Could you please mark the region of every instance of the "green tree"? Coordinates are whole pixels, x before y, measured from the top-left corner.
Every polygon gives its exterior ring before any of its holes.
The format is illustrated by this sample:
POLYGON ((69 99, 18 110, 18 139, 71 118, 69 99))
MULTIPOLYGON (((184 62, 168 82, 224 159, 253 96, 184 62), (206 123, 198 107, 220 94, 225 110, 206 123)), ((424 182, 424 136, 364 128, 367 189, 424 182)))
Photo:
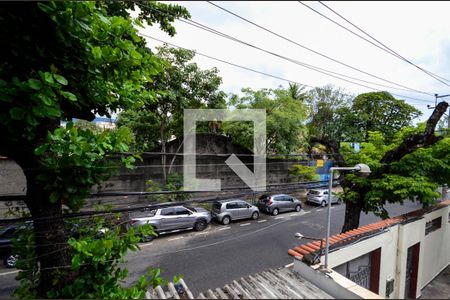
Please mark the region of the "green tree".
POLYGON ((388 141, 382 133, 369 131, 367 142, 362 142, 360 152, 356 153, 346 144, 340 150, 337 143, 332 143, 328 145, 335 155, 335 160, 339 166, 352 166, 358 163, 365 163, 371 168, 372 172, 368 177, 359 177, 354 174, 345 174, 341 183, 343 189, 342 199, 346 204, 345 222, 342 231, 343 232, 359 227, 360 212, 372 212, 384 218, 389 217, 384 207, 385 203, 401 203, 408 198, 419 201, 425 206, 432 204, 440 195, 436 191, 439 185, 448 184, 450 180, 450 138, 447 136, 435 134, 436 125, 448 106, 446 102, 441 102, 437 107, 426 123, 415 128, 411 127, 405 127, 395 133, 388 141))
POLYGON ((401 128, 412 125, 412 121, 421 115, 420 111, 408 104, 403 100, 395 99, 392 95, 387 92, 371 92, 358 95, 353 101, 349 112, 343 115, 342 121, 344 125, 344 133, 343 137, 347 141, 363 141, 367 140, 370 131, 377 131, 382 132, 387 141, 391 140, 394 136, 401 128))
MULTIPOLYGON (((304 120, 305 122, 307 109, 305 102, 307 95, 300 93, 296 88, 293 92, 292 85, 291 88, 286 88, 253 90, 249 88, 241 89, 245 96, 241 97, 234 95, 229 99, 228 105, 241 109, 266 109, 266 115, 267 153, 288 154, 299 148, 304 137, 305 129, 304 120), (292 92, 294 93, 295 99, 292 92)), ((232 137, 234 141, 249 149, 253 148, 253 126, 251 122, 224 122, 222 128, 224 133, 232 137)))
MULTIPOLYGON (((225 104, 225 93, 219 90, 222 79, 218 75, 218 70, 214 68, 209 70, 202 70, 192 60, 195 55, 194 51, 173 48, 166 45, 158 48, 157 56, 164 61, 162 72, 155 76, 152 82, 146 84, 147 90, 158 91, 154 101, 137 109, 130 109, 123 112, 119 115, 118 126, 126 126, 132 129, 138 141, 143 141, 142 150, 147 150, 155 144, 160 144, 162 153, 166 153, 166 143, 174 136, 180 138, 183 134, 183 110, 187 108, 197 109, 202 108, 223 108, 225 104)), ((169 172, 166 167, 167 163, 166 155, 162 154, 161 159, 164 180, 167 181, 167 176, 169 172)))
MULTIPOLYGON (((145 42, 138 34, 135 26, 141 26, 143 20, 150 25, 155 23, 170 34, 176 33, 171 23, 177 17, 190 17, 183 7, 150 2, 138 5, 141 9, 140 17, 133 21, 127 10, 136 6, 134 2, 62 2, 3 3, 0 24, 0 36, 2 41, 0 73, 0 131, 2 135, 0 154, 15 160, 23 169, 27 182, 26 204, 33 220, 36 265, 40 266, 33 279, 23 285, 33 297, 74 297, 69 291, 65 294, 54 294, 73 283, 79 272, 74 263, 62 217, 63 209, 74 212, 81 208, 92 186, 106 179, 111 173, 112 167, 105 157, 109 153, 127 151, 131 136, 126 129, 100 132, 76 127, 70 121, 66 127, 60 127, 61 120, 69 121, 73 118, 92 120, 96 114, 109 116, 110 112, 154 101, 156 96, 153 90, 143 88, 162 68, 162 63, 145 46, 145 42)), ((109 286, 105 285, 95 293, 84 295, 98 298, 111 297, 109 286)), ((133 157, 122 157, 122 161, 130 168, 133 157)), ((135 247, 131 244, 124 244, 127 249, 135 247)))
POLYGON ((347 95, 344 90, 328 85, 328 86, 313 89, 309 92, 310 96, 308 99, 309 113, 309 118, 307 122, 308 135, 310 140, 341 140, 344 132, 345 132, 343 119, 350 108, 351 102, 351 96, 347 95))
POLYGON ((290 175, 294 180, 294 181, 299 182, 316 181, 320 179, 320 176, 316 173, 316 169, 315 167, 296 164, 297 165, 294 165, 288 170, 290 175))

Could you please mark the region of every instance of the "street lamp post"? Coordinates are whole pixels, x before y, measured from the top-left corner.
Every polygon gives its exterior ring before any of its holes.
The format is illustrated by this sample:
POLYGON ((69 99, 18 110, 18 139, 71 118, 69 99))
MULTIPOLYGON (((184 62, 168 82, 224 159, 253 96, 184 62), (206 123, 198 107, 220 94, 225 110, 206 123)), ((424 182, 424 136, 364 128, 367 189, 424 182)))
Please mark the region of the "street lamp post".
POLYGON ((331 214, 331 203, 332 193, 333 175, 333 171, 337 170, 348 171, 358 171, 358 173, 364 176, 368 176, 371 172, 369 167, 364 164, 358 164, 353 167, 330 167, 329 182, 328 194, 327 215, 327 230, 325 250, 325 260, 323 269, 328 270, 328 263, 329 243, 330 232, 331 214))

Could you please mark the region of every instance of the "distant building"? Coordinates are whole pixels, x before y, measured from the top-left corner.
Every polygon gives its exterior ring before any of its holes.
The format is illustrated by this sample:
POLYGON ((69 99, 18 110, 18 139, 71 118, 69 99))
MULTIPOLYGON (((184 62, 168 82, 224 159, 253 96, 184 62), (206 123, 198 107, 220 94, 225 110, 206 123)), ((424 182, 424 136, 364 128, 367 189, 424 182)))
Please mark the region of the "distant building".
POLYGON ((100 117, 96 117, 93 121, 96 125, 97 126, 102 128, 103 129, 115 129, 116 127, 116 123, 115 125, 116 120, 111 118, 100 117))
MULTIPOLYGON (((116 127, 116 119, 110 118, 101 117, 97 117, 91 122, 95 123, 96 126, 103 129, 115 129, 116 127)), ((63 121, 61 121, 61 126, 65 126, 67 122, 63 121)), ((75 122, 79 120, 81 119, 79 119, 73 118, 72 121, 75 122)))

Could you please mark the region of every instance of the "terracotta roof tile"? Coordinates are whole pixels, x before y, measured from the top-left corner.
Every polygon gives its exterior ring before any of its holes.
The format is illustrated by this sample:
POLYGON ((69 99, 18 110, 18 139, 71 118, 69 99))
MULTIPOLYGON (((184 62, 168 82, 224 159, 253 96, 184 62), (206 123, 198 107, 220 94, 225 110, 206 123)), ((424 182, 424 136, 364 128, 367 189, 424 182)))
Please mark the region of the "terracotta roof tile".
MULTIPOLYGON (((411 218, 422 216, 427 213, 440 208, 450 205, 450 199, 437 204, 431 207, 421 209, 402 215, 395 217, 370 224, 351 230, 341 234, 330 236, 330 245, 333 245, 337 243, 342 243, 350 241, 360 237, 361 236, 378 231, 383 229, 400 223, 411 218)), ((320 250, 320 240, 319 240, 303 245, 298 246, 288 250, 288 254, 301 260, 303 260, 303 257, 307 254, 316 252, 320 250)), ((323 247, 325 247, 325 238, 324 240, 323 247)))

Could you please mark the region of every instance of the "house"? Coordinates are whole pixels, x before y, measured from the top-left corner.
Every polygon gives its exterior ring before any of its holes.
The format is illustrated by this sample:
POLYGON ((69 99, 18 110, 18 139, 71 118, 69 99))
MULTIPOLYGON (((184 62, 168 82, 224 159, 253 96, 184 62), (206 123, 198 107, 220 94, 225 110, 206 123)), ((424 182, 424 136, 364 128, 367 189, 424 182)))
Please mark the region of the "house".
POLYGON ((377 297, 390 298, 417 298, 421 296, 421 290, 427 286, 437 275, 449 265, 450 261, 450 199, 436 205, 393 218, 388 219, 371 224, 337 235, 330 236, 330 249, 328 259, 328 272, 318 271, 324 260, 324 249, 320 249, 320 240, 289 249, 288 253, 294 258, 294 270, 306 279, 336 298, 373 298, 377 297))

